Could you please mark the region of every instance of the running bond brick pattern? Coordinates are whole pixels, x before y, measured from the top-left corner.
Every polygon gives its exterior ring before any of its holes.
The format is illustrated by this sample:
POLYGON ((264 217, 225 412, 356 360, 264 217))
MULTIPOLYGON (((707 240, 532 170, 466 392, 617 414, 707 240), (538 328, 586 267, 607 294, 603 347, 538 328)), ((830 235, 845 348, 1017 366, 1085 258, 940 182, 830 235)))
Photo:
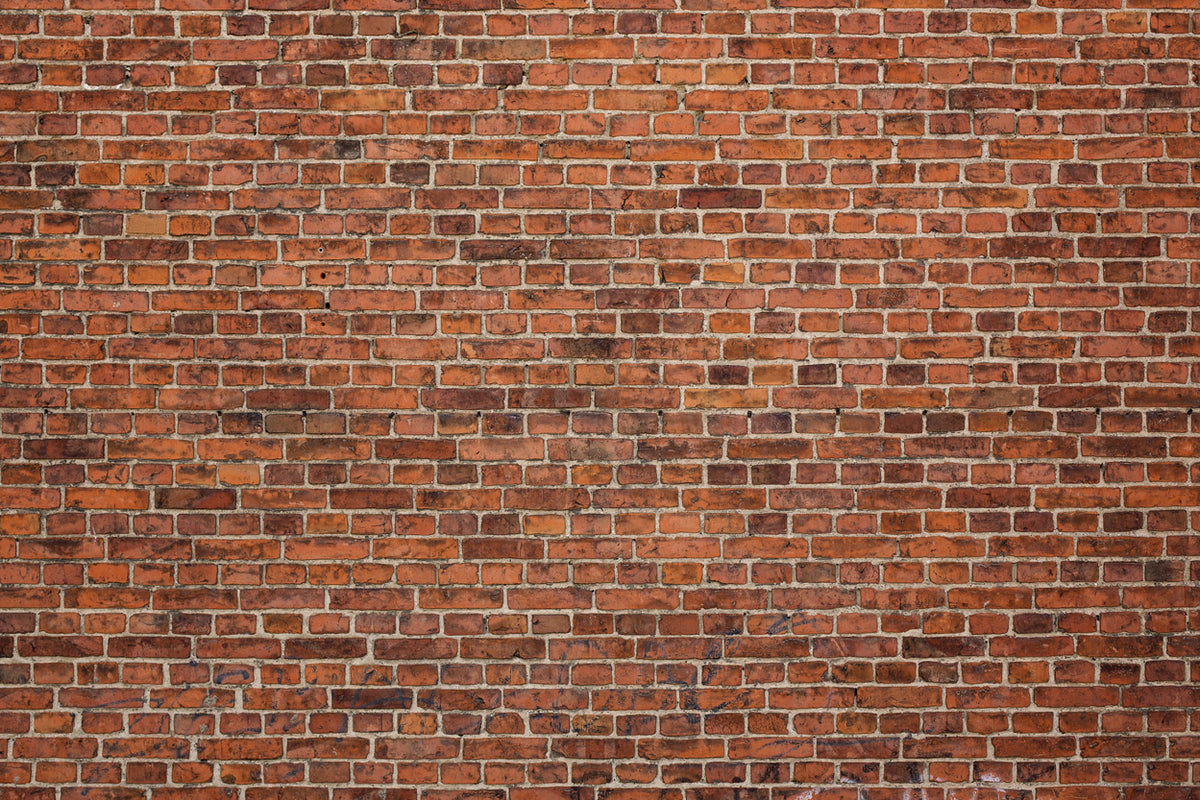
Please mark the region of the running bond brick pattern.
POLYGON ((1196 800, 1200 779, 1200 15, 1193 0, 915 0, 727 0, 0 0, 0 607, 0 798, 27 800, 1196 800))

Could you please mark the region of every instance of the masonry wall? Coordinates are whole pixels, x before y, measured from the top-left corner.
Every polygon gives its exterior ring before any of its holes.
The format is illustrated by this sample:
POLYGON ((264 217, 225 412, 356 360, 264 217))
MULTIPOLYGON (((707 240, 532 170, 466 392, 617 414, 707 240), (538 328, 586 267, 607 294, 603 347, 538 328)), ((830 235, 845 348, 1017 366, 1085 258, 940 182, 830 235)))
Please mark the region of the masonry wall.
POLYGON ((846 2, 810 0, 0 0, 0 798, 27 800, 602 800, 969 800, 1197 800, 1200 777, 1200 140, 1200 15, 1191 0, 846 2))

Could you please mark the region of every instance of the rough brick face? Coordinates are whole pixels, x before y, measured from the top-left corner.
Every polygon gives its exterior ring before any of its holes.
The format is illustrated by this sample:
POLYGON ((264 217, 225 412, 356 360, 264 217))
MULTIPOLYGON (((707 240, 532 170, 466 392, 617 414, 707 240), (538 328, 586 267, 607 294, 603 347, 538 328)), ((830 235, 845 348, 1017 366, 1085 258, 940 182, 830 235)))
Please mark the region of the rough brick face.
POLYGON ((0 0, 0 798, 16 800, 748 800, 1197 800, 1200 777, 1200 47, 1200 14, 1192 0, 960 0, 890 3, 778 0, 0 0))

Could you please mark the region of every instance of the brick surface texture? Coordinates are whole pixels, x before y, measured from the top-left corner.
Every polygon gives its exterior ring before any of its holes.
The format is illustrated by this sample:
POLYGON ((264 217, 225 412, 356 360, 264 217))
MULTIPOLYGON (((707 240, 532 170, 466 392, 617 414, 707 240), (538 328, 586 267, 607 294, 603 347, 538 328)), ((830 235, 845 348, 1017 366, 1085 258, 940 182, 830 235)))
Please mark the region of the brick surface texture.
POLYGON ((0 800, 1197 800, 1200 796, 1200 120, 1200 9, 1193 0, 138 0, 0 0, 0 800))

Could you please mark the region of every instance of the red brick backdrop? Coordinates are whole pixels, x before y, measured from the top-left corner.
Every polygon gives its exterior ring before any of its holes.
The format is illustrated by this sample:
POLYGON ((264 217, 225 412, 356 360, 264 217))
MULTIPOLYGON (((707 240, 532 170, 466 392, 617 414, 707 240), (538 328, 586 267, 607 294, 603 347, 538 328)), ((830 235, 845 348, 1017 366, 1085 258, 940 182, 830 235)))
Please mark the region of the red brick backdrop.
POLYGON ((0 68, 0 798, 27 800, 736 800, 1187 800, 1200 796, 1200 392, 1200 18, 1193 0, 959 0, 892 3, 810 0, 1 0, 0 68))

